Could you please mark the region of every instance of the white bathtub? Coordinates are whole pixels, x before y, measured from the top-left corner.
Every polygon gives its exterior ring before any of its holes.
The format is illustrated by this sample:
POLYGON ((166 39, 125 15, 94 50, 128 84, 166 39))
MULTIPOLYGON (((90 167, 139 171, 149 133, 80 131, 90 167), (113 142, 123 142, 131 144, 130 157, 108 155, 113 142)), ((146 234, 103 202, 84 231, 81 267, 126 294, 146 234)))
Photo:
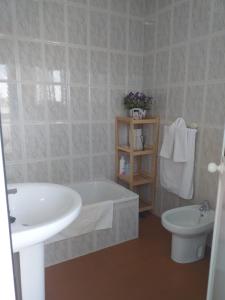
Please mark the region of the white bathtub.
POLYGON ((135 198, 139 198, 137 194, 112 181, 104 180, 106 181, 96 181, 86 182, 76 183, 69 186, 74 189, 81 195, 82 201, 82 205, 88 205, 105 201, 107 201, 111 200, 117 203, 131 200, 135 198))
POLYGON ((79 218, 66 229, 51 239, 47 241, 45 249, 46 266, 48 266, 86 254, 138 237, 138 195, 111 181, 105 181, 97 181, 77 183, 70 185, 70 187, 76 190, 81 196, 82 200, 82 210, 79 218), (111 222, 110 221, 110 216, 112 217, 111 222))

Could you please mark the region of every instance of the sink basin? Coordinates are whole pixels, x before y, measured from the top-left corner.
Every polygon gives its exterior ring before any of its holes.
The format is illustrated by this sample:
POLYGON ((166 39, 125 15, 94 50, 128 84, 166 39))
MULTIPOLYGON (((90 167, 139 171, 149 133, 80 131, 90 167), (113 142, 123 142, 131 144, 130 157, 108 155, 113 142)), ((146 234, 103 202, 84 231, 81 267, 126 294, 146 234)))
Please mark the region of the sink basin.
POLYGON ((77 218, 80 212, 81 206, 81 196, 75 191, 67 187, 55 184, 45 183, 24 183, 22 184, 14 184, 8 185, 8 190, 17 188, 17 194, 9 194, 9 203, 10 215, 16 218, 15 222, 11 224, 11 231, 13 252, 19 252, 20 260, 20 271, 22 295, 23 300, 45 300, 44 259, 44 241, 53 236, 65 228, 77 218))
POLYGON ((69 188, 57 184, 41 183, 26 183, 22 184, 17 184, 9 185, 8 189, 17 187, 17 193, 9 196, 10 215, 16 218, 15 223, 11 224, 12 239, 13 251, 16 252, 24 248, 44 241, 61 231, 71 223, 79 214, 81 206, 81 199, 79 194, 75 191, 69 188))

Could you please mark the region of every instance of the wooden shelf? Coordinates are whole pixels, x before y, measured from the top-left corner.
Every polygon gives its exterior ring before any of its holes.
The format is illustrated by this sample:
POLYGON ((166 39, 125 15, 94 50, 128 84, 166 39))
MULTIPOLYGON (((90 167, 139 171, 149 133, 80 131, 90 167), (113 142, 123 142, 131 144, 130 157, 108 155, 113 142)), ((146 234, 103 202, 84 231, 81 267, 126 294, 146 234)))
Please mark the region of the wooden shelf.
POLYGON ((143 212, 152 210, 153 208, 153 206, 151 202, 148 202, 141 199, 139 199, 139 212, 143 212))
MULTIPOLYGON (((148 147, 147 147, 143 150, 134 150, 133 153, 134 156, 146 155, 150 155, 155 154, 155 151, 154 146, 150 146, 148 147)), ((131 152, 131 148, 127 146, 120 146, 116 148, 118 149, 116 150, 124 152, 129 153, 131 152)))
POLYGON ((155 116, 151 117, 143 119, 138 120, 128 117, 118 117, 116 118, 118 122, 122 122, 123 123, 140 125, 143 124, 154 124, 159 123, 159 118, 158 116, 155 116))
MULTIPOLYGON (((148 175, 137 174, 133 176, 133 186, 137 186, 147 184, 154 182, 154 178, 152 176, 148 175)), ((119 175, 118 178, 123 181, 129 184, 130 184, 131 180, 131 177, 128 175, 119 175)))
POLYGON ((139 211, 142 212, 152 210, 154 205, 156 190, 157 162, 158 147, 159 139, 159 129, 160 119, 158 116, 150 117, 145 119, 137 120, 127 117, 123 117, 117 116, 115 122, 115 150, 116 176, 120 183, 125 183, 132 190, 139 194, 144 196, 144 201, 140 199, 140 207, 139 211), (136 141, 136 130, 141 128, 143 136, 147 137, 148 145, 146 143, 144 150, 135 150, 137 144, 136 141), (125 154, 125 158, 129 166, 129 175, 119 175, 120 163, 120 157, 125 154), (149 185, 149 187, 144 187, 144 185, 149 185), (123 132, 119 131, 123 128, 123 132), (121 138, 121 133, 123 134, 121 138))

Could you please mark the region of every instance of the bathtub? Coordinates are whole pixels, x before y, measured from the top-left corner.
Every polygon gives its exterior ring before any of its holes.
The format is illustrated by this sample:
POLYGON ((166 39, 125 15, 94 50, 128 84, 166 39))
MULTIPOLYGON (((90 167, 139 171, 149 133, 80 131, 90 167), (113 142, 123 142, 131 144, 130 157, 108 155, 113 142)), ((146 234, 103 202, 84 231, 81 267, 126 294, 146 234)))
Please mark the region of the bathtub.
POLYGON ((134 239, 138 237, 138 210, 139 199, 137 194, 111 181, 101 181, 83 182, 70 185, 70 187, 77 191, 81 195, 82 201, 82 208, 80 218, 76 224, 76 219, 72 225, 45 243, 45 265, 49 266, 78 257, 111 246, 130 240, 134 239), (98 211, 102 211, 102 213, 97 221, 95 220, 93 228, 86 230, 83 220, 87 218, 87 221, 96 210, 98 211), (107 208, 107 212, 109 213, 109 206, 112 210, 112 223, 109 222, 109 218, 104 215, 104 208, 107 208))

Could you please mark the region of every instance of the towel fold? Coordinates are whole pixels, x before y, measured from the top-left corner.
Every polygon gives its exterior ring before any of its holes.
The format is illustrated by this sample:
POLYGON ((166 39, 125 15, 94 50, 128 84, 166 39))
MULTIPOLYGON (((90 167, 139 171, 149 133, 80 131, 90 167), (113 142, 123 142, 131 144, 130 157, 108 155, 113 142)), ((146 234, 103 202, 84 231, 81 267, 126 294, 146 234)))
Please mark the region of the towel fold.
MULTIPOLYGON (((166 157, 163 155, 170 153, 163 150, 160 154, 160 182, 162 186, 170 192, 176 194, 180 197, 186 199, 192 199, 193 193, 194 162, 195 158, 195 142, 197 130, 195 129, 190 129, 186 128, 186 123, 179 118, 172 124, 173 136, 173 141, 169 141, 169 148, 165 144, 163 149, 170 150, 172 145, 173 150, 171 155, 166 157)), ((164 134, 163 144, 168 142, 167 128, 164 134)))
POLYGON ((188 145, 187 143, 188 129, 185 122, 182 118, 178 118, 175 123, 174 130, 174 142, 173 161, 176 162, 186 162, 187 160, 188 145))
POLYGON ((170 158, 172 156, 174 144, 174 126, 172 125, 170 126, 164 126, 164 134, 163 141, 160 153, 160 156, 166 158, 170 158))
POLYGON ((66 239, 84 234, 98 230, 112 228, 113 220, 113 201, 111 200, 96 203, 82 206, 80 214, 74 222, 59 233, 50 239, 45 242, 50 243, 66 239))

